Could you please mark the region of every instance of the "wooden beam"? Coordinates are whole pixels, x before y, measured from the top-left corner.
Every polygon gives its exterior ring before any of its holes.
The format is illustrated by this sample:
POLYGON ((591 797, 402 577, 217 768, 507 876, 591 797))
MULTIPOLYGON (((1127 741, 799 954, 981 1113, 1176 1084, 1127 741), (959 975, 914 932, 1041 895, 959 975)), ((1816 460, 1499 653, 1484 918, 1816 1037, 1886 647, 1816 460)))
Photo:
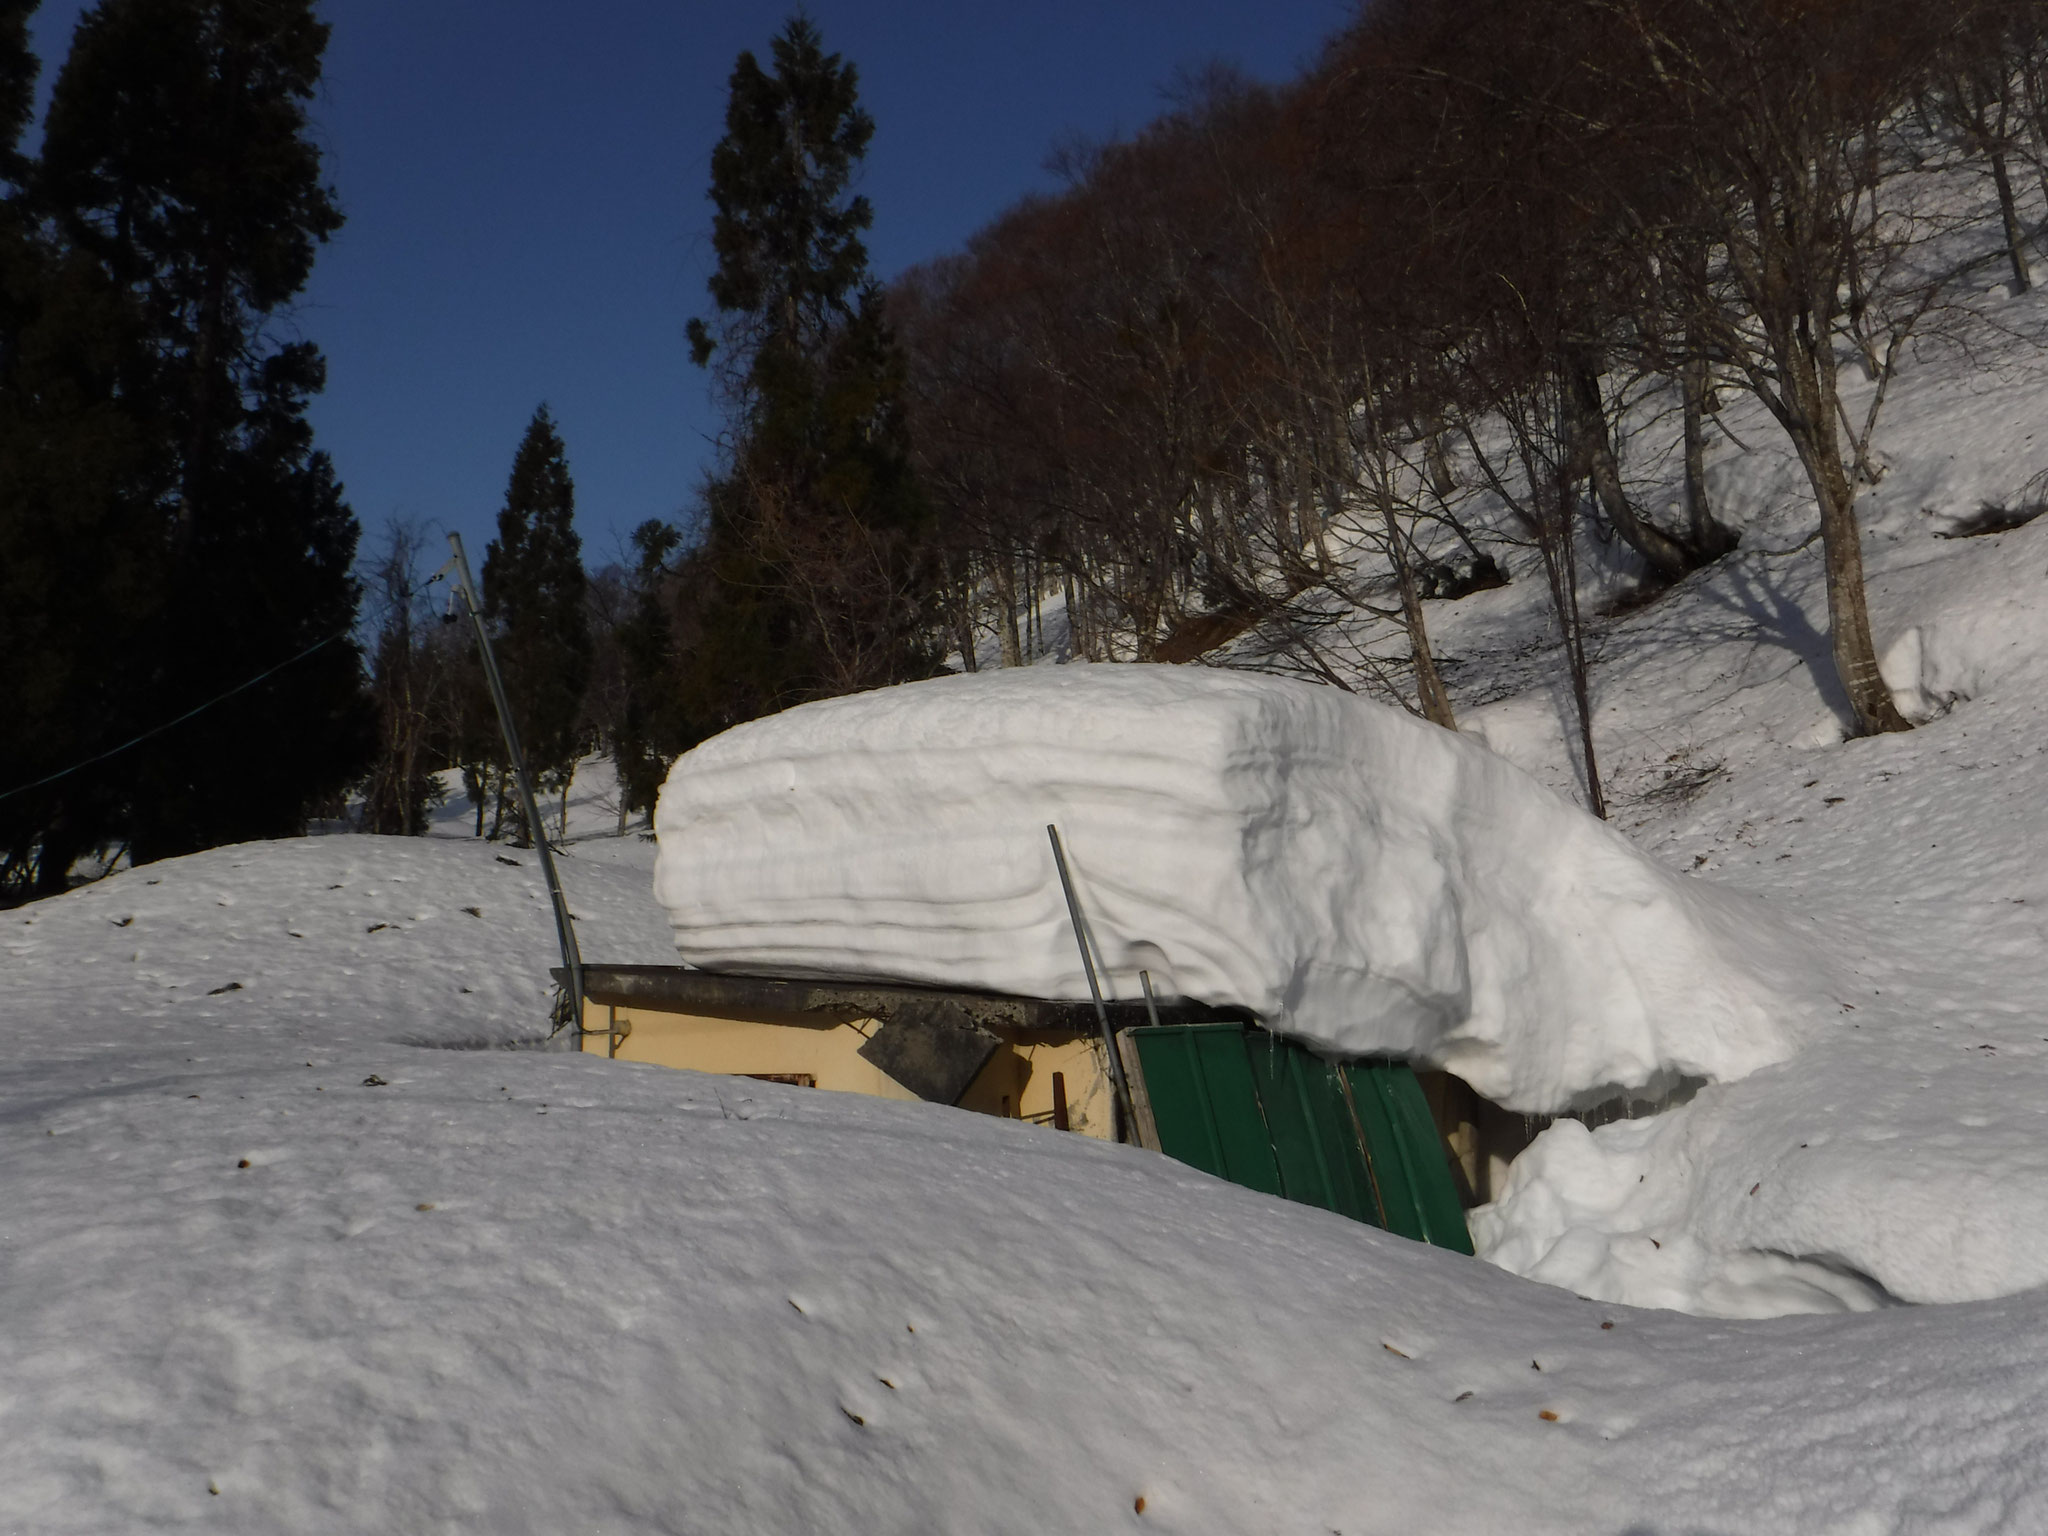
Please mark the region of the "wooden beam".
MULTIPOLYGON (((1091 1002, 838 980, 796 980, 717 973, 680 966, 584 964, 585 995, 598 1004, 770 1022, 808 1015, 823 1023, 861 1018, 923 1020, 939 1014, 1003 1036, 1030 1032, 1093 1034, 1099 1029, 1091 1002)), ((1173 1000, 1159 1005, 1160 1023, 1177 1023, 1249 1017, 1241 1008, 1220 1008, 1190 1000, 1173 1000)), ((1143 1000, 1106 1002, 1112 1028, 1119 1030, 1151 1023, 1143 1000)))

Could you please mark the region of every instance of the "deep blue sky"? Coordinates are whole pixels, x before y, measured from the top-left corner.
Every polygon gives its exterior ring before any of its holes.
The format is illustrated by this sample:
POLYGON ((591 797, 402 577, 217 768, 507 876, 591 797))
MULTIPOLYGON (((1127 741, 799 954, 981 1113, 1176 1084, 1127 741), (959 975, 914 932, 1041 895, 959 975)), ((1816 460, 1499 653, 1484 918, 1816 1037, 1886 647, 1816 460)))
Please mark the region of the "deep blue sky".
MULTIPOLYGON (((519 436, 538 401, 549 401, 568 447, 587 559, 604 564, 638 522, 683 511, 708 463, 718 420, 682 342, 685 320, 708 309, 708 155, 721 132, 728 74, 741 48, 761 54, 792 6, 751 0, 324 0, 333 32, 316 124, 348 223, 322 255, 296 326, 329 356, 329 386, 313 410, 320 443, 333 455, 372 548, 393 515, 461 531, 479 564, 519 436)), ((1022 5, 970 0, 809 0, 827 45, 858 65, 863 102, 878 124, 861 186, 876 208, 870 254, 882 277, 954 247, 1021 194, 1054 185, 1042 165, 1055 141, 1134 130, 1162 109, 1161 89, 1182 69, 1225 58, 1264 80, 1288 77, 1352 14, 1351 0, 1062 0, 1022 5)), ((35 24, 47 91, 85 0, 46 0, 35 24)))

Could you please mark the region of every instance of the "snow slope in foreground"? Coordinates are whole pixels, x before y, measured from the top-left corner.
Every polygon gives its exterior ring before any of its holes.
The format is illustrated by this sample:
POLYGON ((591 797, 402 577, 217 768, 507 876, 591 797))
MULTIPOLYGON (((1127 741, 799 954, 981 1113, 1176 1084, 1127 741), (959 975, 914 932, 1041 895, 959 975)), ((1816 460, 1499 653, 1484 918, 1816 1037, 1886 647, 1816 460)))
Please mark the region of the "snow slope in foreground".
POLYGON ((731 730, 678 759, 660 798, 657 886, 686 959, 713 969, 889 979, 1083 999, 1088 991, 1045 828, 1057 822, 1112 991, 1136 998, 1144 968, 1167 993, 1250 1008, 1275 1029, 1346 1054, 1390 1051, 1447 1067, 1509 1109, 1544 1113, 1681 1080, 1735 1078, 1791 1055, 1795 1041, 1840 1008, 1793 918, 1661 870, 1619 835, 1473 741, 1334 688, 1201 667, 1122 665, 1021 669, 923 682, 799 707, 731 730))
MULTIPOLYGON (((151 866, 0 918, 0 1316, 0 1529, 35 1533, 206 1530, 533 1532, 1057 1531, 1306 1532, 2033 1532, 2048 1526, 2048 1298, 1730 1324, 1604 1305, 1212 1180, 1156 1156, 978 1116, 527 1050, 434 1050, 398 1040, 519 1040, 536 1029, 549 939, 545 910, 488 850, 454 843, 334 838, 238 848, 151 866)), ((662 923, 576 861, 570 892, 612 952, 662 923)))

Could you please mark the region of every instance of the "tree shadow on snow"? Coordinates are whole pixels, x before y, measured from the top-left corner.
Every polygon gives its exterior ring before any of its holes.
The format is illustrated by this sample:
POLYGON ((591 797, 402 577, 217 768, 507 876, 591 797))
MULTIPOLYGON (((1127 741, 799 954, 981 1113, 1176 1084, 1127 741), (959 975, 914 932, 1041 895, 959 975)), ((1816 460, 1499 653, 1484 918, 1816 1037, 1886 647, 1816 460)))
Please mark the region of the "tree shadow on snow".
POLYGON ((1854 733, 1856 719, 1836 672, 1829 635, 1814 625, 1779 573, 1784 568, 1763 563, 1767 557, 1737 558, 1727 561, 1700 590, 1702 600, 1726 615, 1722 626, 1709 622, 1696 636, 1702 642, 1746 640, 1756 645, 1791 652, 1805 665, 1819 697, 1846 734, 1854 733))

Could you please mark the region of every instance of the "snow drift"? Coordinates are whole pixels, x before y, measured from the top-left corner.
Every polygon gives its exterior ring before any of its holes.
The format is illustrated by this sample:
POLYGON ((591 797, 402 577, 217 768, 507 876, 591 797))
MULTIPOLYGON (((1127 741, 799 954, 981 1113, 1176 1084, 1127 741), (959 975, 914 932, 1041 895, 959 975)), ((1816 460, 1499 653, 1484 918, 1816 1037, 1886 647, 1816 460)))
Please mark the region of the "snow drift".
POLYGON ((1683 1078, 1731 1079, 1787 1056, 1812 1003, 1811 963, 1753 903, 1717 894, 1650 864, 1625 840, 1475 742, 1335 689, 1238 672, 1130 664, 1027 669, 943 679, 813 704, 731 730, 678 760, 659 800, 656 887, 685 960, 705 968, 780 975, 874 978, 1075 999, 1087 993, 1044 827, 1058 823, 1114 990, 1135 997, 1142 967, 1165 992, 1253 1010, 1272 1027, 1341 1053, 1393 1052, 1445 1066, 1508 1107, 1542 1112, 1683 1078))
POLYGON ((1978 592, 1967 606, 1948 610, 1906 629, 1887 647, 1880 670, 1900 709, 1915 723, 1925 723, 2036 666, 2039 657, 2048 653, 2048 613, 2031 594, 2024 591, 1978 592))
MULTIPOLYGON (((41 1536, 430 1532, 443 1536, 908 1533, 1458 1532, 1460 1536, 1572 1536, 1623 1531, 2031 1536, 2048 1528, 2048 1291, 1972 1306, 1722 1324, 1585 1302, 1462 1257, 1219 1181, 1161 1156, 975 1114, 557 1052, 418 1049, 393 1039, 479 1040, 543 1020, 552 923, 529 856, 514 870, 481 842, 344 836, 245 846, 163 861, 0 915, 0 1254, 0 1531, 41 1536)), ((669 942, 631 839, 578 845, 567 873, 595 953, 643 959, 669 942)), ((2011 1129, 2038 1142, 2039 1079, 2011 1129)))

